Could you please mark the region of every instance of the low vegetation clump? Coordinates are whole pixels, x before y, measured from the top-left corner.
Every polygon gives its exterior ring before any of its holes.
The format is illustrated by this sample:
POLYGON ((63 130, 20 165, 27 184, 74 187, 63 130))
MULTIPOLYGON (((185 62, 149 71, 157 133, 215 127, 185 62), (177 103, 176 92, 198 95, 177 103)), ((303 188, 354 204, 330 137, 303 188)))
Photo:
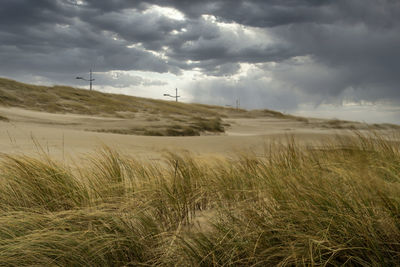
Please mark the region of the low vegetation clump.
POLYGON ((81 266, 131 266, 151 265, 174 266, 283 266, 312 265, 335 266, 397 266, 400 259, 400 145, 376 136, 366 137, 360 135, 358 139, 341 139, 319 147, 305 148, 291 142, 287 145, 272 145, 264 156, 238 155, 233 159, 198 160, 186 155, 167 155, 163 163, 143 163, 106 148, 75 168, 56 162, 45 156, 39 159, 23 156, 3 155, 0 164, 0 262, 6 266, 81 266))
POLYGON ((217 118, 208 119, 206 118, 196 117, 194 118, 195 122, 193 124, 192 122, 192 127, 200 131, 217 132, 224 132, 225 130, 221 119, 217 117, 217 118))
POLYGON ((202 133, 206 132, 213 133, 223 133, 225 130, 221 118, 205 118, 195 117, 192 122, 190 122, 186 125, 175 124, 167 127, 163 130, 154 131, 150 130, 145 130, 145 135, 158 136, 198 136, 202 133))
POLYGON ((9 120, 7 117, 0 115, 0 121, 3 121, 8 122, 9 120))
POLYGON ((190 119, 190 121, 182 120, 183 121, 175 120, 176 122, 172 124, 161 123, 158 125, 148 125, 144 127, 136 127, 116 129, 97 129, 91 131, 131 135, 159 136, 199 136, 203 133, 221 133, 225 132, 224 125, 222 121, 219 117, 215 118, 207 118, 195 117, 190 119))

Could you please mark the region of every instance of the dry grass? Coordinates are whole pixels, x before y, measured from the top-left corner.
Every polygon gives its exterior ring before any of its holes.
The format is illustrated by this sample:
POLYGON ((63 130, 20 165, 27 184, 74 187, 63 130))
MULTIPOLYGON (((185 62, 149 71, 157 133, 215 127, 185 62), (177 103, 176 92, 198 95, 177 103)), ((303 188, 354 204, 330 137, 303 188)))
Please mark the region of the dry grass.
POLYGON ((116 117, 130 119, 134 119, 138 113, 148 118, 144 124, 145 129, 138 128, 110 129, 94 129, 95 131, 126 134, 134 134, 162 136, 180 136, 187 135, 194 136, 206 132, 225 132, 220 118, 225 116, 231 111, 222 107, 166 101, 142 98, 124 95, 108 94, 95 91, 91 91, 62 86, 47 87, 45 86, 36 86, 0 78, 0 105, 50 112, 84 114, 116 117), (159 115, 170 118, 165 121, 160 121, 159 115), (158 121, 157 125, 151 124, 155 121, 158 121))
POLYGON ((10 122, 9 121, 9 119, 7 117, 0 115, 0 121, 10 122))
POLYGON ((189 104, 142 98, 124 95, 110 94, 86 90, 63 86, 55 86, 51 87, 30 85, 6 79, 0 78, 0 105, 18 107, 35 110, 51 112, 85 114, 124 117, 129 118, 137 112, 143 112, 151 114, 155 114, 193 116, 209 117, 224 116, 220 112, 224 113, 224 107, 215 107, 196 104, 189 104))
POLYGON ((199 136, 203 133, 223 133, 225 129, 221 119, 219 118, 207 118, 195 117, 189 118, 180 119, 176 119, 172 117, 164 122, 160 122, 156 124, 149 124, 137 127, 121 128, 95 129, 87 130, 90 131, 103 132, 110 133, 132 135, 159 136, 199 136))
POLYGON ((315 124, 323 128, 334 129, 338 129, 359 130, 396 130, 400 129, 400 126, 398 125, 386 123, 378 124, 370 124, 358 122, 350 121, 336 119, 333 119, 329 120, 325 120, 322 122, 315 124))
POLYGON ((274 145, 266 156, 239 155, 234 159, 207 161, 196 160, 186 155, 167 155, 164 163, 142 163, 107 148, 97 153, 84 164, 71 168, 55 162, 45 156, 40 159, 23 156, 3 155, 0 165, 0 263, 5 266, 104 266, 151 265, 174 266, 296 266, 314 265, 333 266, 398 266, 400 257, 400 147, 398 143, 386 141, 378 136, 365 136, 359 135, 358 139, 339 139, 316 149, 300 147, 293 141, 286 145, 274 145))
POLYGON ((124 95, 111 94, 92 91, 63 86, 55 86, 51 87, 30 85, 30 84, 21 83, 8 79, 0 78, 0 105, 18 107, 42 111, 65 113, 88 114, 132 118, 136 112, 167 116, 200 117, 205 118, 214 117, 241 117, 245 118, 268 117, 273 117, 291 119, 298 119, 298 117, 283 114, 279 112, 268 110, 258 110, 250 111, 225 107, 200 104, 190 104, 178 102, 149 99, 124 95))
POLYGON ((334 119, 316 123, 304 117, 294 116, 271 110, 247 110, 200 104, 192 104, 143 98, 124 95, 110 94, 62 86, 49 87, 26 84, 7 79, 0 78, 0 105, 48 112, 84 114, 133 119, 138 114, 145 114, 148 118, 147 122, 156 121, 161 117, 169 118, 166 124, 160 121, 159 127, 146 126, 146 130, 136 129, 95 129, 101 131, 129 134, 162 135, 199 135, 207 131, 216 133, 225 131, 220 118, 260 118, 267 117, 300 122, 311 127, 319 127, 333 129, 398 129, 400 126, 388 124, 378 124, 370 125, 334 119), (178 127, 183 128, 175 131, 178 127))

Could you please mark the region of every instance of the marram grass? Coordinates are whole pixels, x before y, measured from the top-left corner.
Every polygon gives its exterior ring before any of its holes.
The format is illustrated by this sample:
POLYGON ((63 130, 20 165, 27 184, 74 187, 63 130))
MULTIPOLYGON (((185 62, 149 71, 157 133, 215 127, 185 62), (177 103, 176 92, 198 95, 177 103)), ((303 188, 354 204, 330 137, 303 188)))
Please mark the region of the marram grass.
POLYGON ((71 168, 45 157, 39 159, 23 156, 2 156, 0 167, 0 265, 5 266, 262 266, 394 266, 400 264, 400 152, 398 143, 386 141, 378 136, 367 137, 359 135, 358 139, 340 139, 317 149, 300 147, 293 142, 286 146, 276 145, 263 157, 239 155, 234 159, 200 161, 186 155, 168 155, 163 163, 142 163, 107 147, 77 168, 71 168))

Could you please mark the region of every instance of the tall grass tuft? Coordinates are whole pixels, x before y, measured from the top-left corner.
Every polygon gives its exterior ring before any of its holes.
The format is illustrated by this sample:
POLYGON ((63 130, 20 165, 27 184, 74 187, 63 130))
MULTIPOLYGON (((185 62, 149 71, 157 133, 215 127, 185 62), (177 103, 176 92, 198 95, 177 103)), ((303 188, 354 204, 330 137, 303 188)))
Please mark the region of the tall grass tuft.
POLYGON ((0 262, 4 265, 18 266, 31 265, 105 266, 150 265, 173 266, 302 266, 307 265, 392 266, 399 265, 400 258, 400 144, 372 133, 369 137, 356 132, 357 138, 341 138, 321 146, 300 147, 293 139, 286 145, 271 146, 269 155, 261 156, 240 153, 231 159, 199 160, 187 155, 168 154, 161 163, 144 163, 105 147, 77 168, 70 168, 44 157, 40 159, 23 156, 3 155, 0 165, 0 262))
POLYGON ((70 171, 61 165, 54 162, 48 157, 43 158, 42 160, 24 156, 3 156, 2 159, 0 173, 0 209, 9 210, 31 209, 32 208, 50 211, 66 210, 81 206, 88 200, 88 196, 87 192, 79 180, 70 171))

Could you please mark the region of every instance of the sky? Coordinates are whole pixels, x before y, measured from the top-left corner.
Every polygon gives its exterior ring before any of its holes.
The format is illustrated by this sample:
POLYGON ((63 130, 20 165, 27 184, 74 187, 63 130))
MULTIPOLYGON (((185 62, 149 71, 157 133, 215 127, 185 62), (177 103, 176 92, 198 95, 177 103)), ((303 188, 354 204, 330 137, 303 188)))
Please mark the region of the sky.
POLYGON ((88 84, 74 77, 79 76, 89 78, 88 70, 93 69, 94 90, 146 97, 165 99, 164 94, 174 94, 177 87, 181 101, 233 106, 238 102, 243 109, 272 109, 287 113, 316 117, 334 118, 372 122, 400 123, 400 0, 153 0, 1 0, 0 11, 0 76, 30 83, 50 85, 59 84, 88 88, 88 84))

